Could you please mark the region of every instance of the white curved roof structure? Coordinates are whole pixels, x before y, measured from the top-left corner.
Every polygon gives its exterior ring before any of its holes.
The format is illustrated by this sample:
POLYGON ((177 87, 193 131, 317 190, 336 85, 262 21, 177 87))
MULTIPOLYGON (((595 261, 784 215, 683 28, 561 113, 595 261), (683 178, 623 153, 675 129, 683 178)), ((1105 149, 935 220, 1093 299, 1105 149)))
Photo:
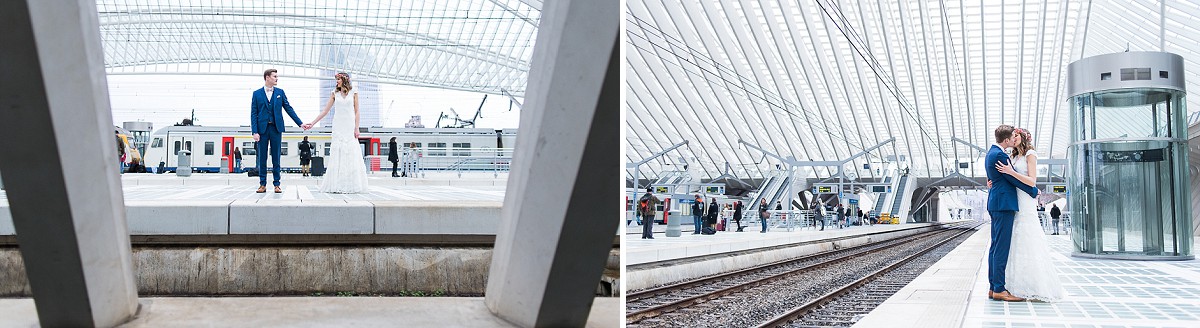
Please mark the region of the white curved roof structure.
POLYGON ((347 72, 364 81, 441 88, 497 94, 508 93, 518 97, 524 94, 542 2, 533 0, 400 1, 177 1, 138 1, 100 0, 97 5, 107 68, 110 74, 261 74, 261 70, 249 68, 266 64, 347 72))
MULTIPOLYGON (((626 3, 626 104, 630 111, 626 124, 627 162, 636 162, 686 139, 690 144, 640 168, 641 177, 652 177, 677 169, 679 156, 706 180, 724 175, 727 161, 735 177, 760 178, 779 162, 739 143, 740 139, 778 154, 802 161, 832 161, 844 159, 893 137, 897 140, 845 166, 864 178, 874 176, 873 170, 861 170, 864 164, 896 155, 909 158, 914 175, 940 177, 954 170, 954 162, 975 162, 979 152, 953 138, 983 147, 991 145, 993 127, 1003 123, 1031 129, 1041 157, 1064 158, 1068 141, 1065 85, 1067 64, 1086 56, 1129 50, 1160 51, 1160 32, 1165 32, 1165 51, 1183 55, 1190 89, 1200 82, 1200 33, 1193 21, 1200 16, 1200 5, 1190 1, 1167 1, 1163 16, 1159 2, 1132 1, 835 1, 829 0, 769 1, 647 0, 626 3)), ((811 177, 828 178, 837 170, 821 168, 801 171, 811 177)), ((1193 113, 1197 111, 1197 97, 1187 99, 1193 113)))

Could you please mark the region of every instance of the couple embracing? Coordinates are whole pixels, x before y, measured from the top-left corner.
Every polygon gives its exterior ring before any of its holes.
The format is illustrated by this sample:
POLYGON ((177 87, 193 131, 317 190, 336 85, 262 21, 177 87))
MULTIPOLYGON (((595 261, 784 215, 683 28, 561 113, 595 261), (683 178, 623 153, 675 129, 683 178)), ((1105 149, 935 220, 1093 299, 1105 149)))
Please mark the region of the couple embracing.
POLYGON ((996 144, 991 147, 986 156, 985 163, 989 185, 987 209, 991 217, 991 243, 988 255, 989 298, 1001 301, 1018 301, 1032 300, 1050 302, 1062 300, 1066 294, 1051 261, 1050 252, 1036 212, 1038 191, 1035 186, 1037 158, 1032 146, 1031 136, 1027 130, 1001 125, 995 131, 996 144))

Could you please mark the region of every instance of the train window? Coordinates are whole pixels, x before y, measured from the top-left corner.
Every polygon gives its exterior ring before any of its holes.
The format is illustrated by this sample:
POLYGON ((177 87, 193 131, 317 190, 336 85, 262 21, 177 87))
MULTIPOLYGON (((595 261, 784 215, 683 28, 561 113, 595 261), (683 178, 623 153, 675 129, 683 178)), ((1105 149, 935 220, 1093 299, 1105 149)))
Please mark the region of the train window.
POLYGON ((205 142, 204 145, 204 155, 213 155, 214 151, 215 143, 213 142, 205 142))
POLYGON ((329 156, 330 154, 330 147, 331 143, 328 143, 328 142, 324 144, 324 154, 325 156, 329 156))
POLYGON ((175 141, 174 144, 174 150, 173 154, 175 155, 179 155, 178 154, 181 149, 181 141, 175 141))
POLYGON ((281 156, 287 156, 288 154, 288 143, 286 142, 281 142, 280 153, 281 156))
POLYGON ((162 138, 154 138, 152 143, 151 148, 158 148, 162 147, 162 138))
POLYGON ((417 148, 421 148, 422 144, 422 143, 413 142, 408 144, 409 146, 407 147, 415 149, 417 148))
POLYGON ((185 141, 185 150, 192 151, 192 142, 190 141, 185 141))
POLYGON ((446 143, 428 143, 427 145, 430 149, 427 155, 434 156, 446 156, 446 143))
POLYGON ((255 142, 244 142, 242 148, 240 149, 243 155, 255 155, 256 153, 256 147, 254 143, 255 142))
POLYGON ((471 143, 453 143, 452 145, 454 149, 453 156, 470 156, 471 154, 470 147, 471 149, 471 143))

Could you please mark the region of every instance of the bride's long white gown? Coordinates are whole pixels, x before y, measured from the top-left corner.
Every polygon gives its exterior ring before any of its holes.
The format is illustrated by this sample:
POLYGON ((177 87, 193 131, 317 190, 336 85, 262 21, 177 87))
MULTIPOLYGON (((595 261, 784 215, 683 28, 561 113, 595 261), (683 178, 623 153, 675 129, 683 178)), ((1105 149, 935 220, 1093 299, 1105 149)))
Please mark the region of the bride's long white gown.
POLYGON ((328 193, 359 193, 365 191, 368 185, 362 151, 358 142, 354 135, 355 130, 354 97, 357 92, 356 88, 352 90, 345 96, 335 91, 334 96, 331 152, 326 161, 327 171, 319 187, 320 191, 328 193))
MULTIPOLYGON (((1016 296, 1028 299, 1050 302, 1062 300, 1066 295, 1050 257, 1052 251, 1049 247, 1037 215, 1037 200, 1018 189, 1019 210, 1015 217, 1008 263, 1005 272, 1005 288, 1016 296)), ((1022 156, 1012 158, 1013 169, 1023 174, 1028 172, 1026 159, 1022 156)))

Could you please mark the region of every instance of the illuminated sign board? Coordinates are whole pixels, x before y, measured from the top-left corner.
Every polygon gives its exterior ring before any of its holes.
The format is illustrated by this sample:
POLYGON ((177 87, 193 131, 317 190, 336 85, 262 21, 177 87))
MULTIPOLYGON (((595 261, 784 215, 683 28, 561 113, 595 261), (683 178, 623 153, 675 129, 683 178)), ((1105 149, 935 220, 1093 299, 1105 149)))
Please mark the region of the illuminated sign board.
POLYGON ((1066 186, 1064 185, 1052 185, 1051 188, 1053 193, 1065 193, 1066 191, 1066 186))

